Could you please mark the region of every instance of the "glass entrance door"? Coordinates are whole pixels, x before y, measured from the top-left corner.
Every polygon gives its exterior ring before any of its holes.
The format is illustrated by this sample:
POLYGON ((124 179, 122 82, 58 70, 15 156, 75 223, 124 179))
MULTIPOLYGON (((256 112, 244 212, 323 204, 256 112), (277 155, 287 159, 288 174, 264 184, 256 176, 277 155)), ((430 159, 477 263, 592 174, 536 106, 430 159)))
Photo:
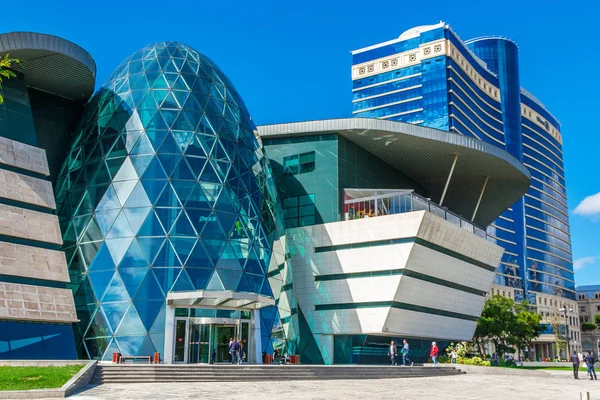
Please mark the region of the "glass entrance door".
POLYGON ((174 363, 187 363, 187 360, 188 334, 187 328, 188 324, 186 319, 176 319, 175 336, 175 340, 174 363))
POLYGON ((210 325, 198 324, 191 324, 189 330, 189 348, 188 363, 208 363, 210 355, 210 325))
POLYGON ((216 351, 216 357, 215 362, 231 362, 231 357, 229 353, 229 339, 235 337, 235 325, 218 325, 214 324, 216 325, 212 325, 212 346, 216 351))

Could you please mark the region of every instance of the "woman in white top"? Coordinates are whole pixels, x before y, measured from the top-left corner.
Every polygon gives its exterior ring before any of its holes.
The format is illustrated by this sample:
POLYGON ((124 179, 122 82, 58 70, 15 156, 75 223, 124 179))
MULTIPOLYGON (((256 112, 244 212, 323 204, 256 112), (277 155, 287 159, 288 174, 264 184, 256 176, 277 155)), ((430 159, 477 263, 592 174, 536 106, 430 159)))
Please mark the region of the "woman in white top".
POLYGON ((451 353, 451 360, 452 364, 456 364, 457 360, 457 353, 455 349, 453 349, 451 353))

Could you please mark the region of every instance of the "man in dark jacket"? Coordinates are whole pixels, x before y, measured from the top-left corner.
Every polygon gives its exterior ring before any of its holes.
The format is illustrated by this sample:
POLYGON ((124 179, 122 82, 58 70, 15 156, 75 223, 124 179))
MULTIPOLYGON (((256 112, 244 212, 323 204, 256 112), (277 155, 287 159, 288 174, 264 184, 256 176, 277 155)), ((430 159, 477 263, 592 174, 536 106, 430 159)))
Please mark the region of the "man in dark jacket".
POLYGON ((574 351, 570 358, 573 365, 574 380, 575 379, 579 379, 578 376, 578 372, 580 364, 580 361, 576 351, 574 351))
POLYGON ((595 362, 595 360, 594 356, 590 355, 590 353, 586 353, 586 357, 584 359, 585 364, 586 362, 586 366, 590 375, 590 380, 597 380, 597 376, 596 375, 594 366, 595 362))
POLYGON ((235 337, 231 343, 230 341, 229 351, 230 349, 231 359, 231 364, 235 364, 237 363, 237 359, 236 358, 238 355, 240 347, 239 348, 239 343, 235 337))
POLYGON ((388 355, 390 356, 391 362, 391 366, 396 365, 395 357, 397 356, 397 347, 394 341, 391 341, 388 351, 388 355))

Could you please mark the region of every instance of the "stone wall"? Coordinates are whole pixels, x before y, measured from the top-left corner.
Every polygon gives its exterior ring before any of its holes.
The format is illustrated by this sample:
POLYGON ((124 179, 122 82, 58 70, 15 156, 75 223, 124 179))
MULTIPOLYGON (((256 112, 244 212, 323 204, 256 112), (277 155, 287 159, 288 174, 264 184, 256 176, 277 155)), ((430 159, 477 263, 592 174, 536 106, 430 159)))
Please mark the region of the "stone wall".
POLYGON ((4 282, 0 282, 0 319, 11 320, 21 320, 45 322, 58 322, 69 323, 77 321, 76 313, 72 293, 70 290, 66 289, 10 283, 4 282))
POLYGON ((55 244, 62 244, 61 234, 57 216, 50 214, 19 208, 17 207, 0 204, 0 234, 3 235, 52 243, 55 244))
POLYGON ((0 242, 0 275, 7 275, 63 282, 69 282, 69 276, 67 271, 65 254, 61 251, 40 248, 3 242, 0 242))
POLYGON ((49 169, 46 157, 45 151, 39 148, 15 141, 6 138, 0 137, 0 163, 38 173, 47 176, 49 175, 49 169))
POLYGON ((36 178, 6 170, 0 170, 0 197, 51 209, 56 209, 55 201, 51 183, 42 179, 36 178))

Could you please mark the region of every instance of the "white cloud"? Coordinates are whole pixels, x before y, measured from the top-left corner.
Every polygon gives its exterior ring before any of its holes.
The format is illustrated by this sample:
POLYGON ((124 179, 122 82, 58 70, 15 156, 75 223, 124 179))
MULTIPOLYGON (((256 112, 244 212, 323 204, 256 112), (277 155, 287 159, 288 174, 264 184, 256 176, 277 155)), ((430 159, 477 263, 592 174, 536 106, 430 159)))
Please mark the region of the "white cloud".
POLYGON ((593 264, 598 260, 600 260, 600 256, 588 256, 590 257, 585 257, 575 260, 573 265, 575 270, 579 270, 583 269, 586 265, 593 264))
POLYGON ((592 195, 585 198, 577 206, 574 211, 575 214, 580 215, 587 216, 600 215, 600 193, 592 195))

